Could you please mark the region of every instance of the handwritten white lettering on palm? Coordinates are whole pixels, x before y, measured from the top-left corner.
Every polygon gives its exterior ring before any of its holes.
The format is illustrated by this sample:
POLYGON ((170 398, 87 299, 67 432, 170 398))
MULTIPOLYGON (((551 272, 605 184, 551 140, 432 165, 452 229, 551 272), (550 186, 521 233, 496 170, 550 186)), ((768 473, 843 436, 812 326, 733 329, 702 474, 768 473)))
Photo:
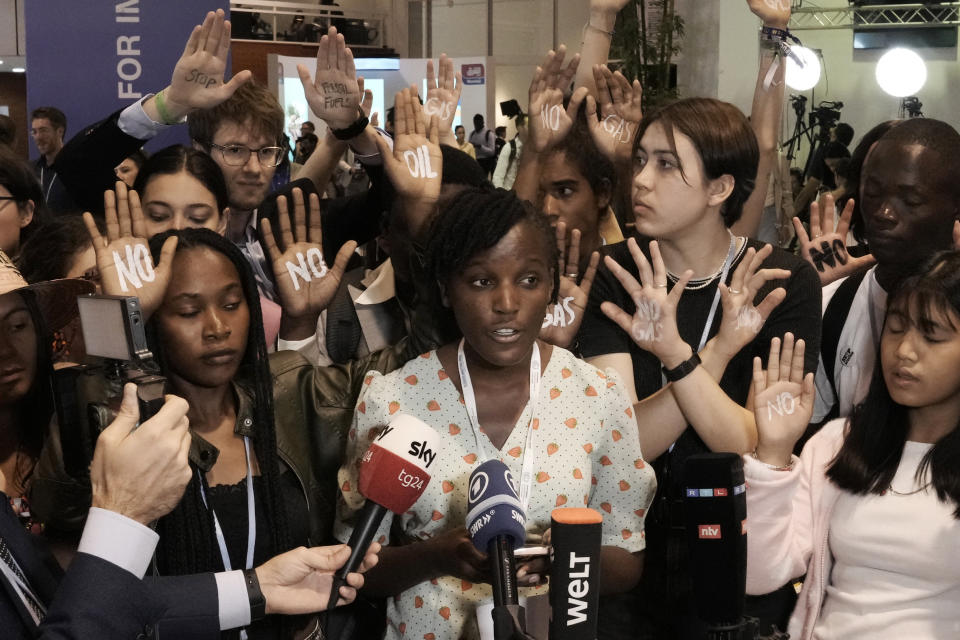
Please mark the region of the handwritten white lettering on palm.
POLYGON ((554 131, 558 131, 560 127, 560 119, 562 111, 562 107, 559 105, 549 105, 545 104, 541 106, 540 117, 544 127, 554 131))
POLYGON ((408 150, 403 152, 403 157, 409 171, 414 178, 436 178, 438 174, 432 167, 429 151, 427 145, 422 145, 415 150, 408 150))
POLYGON ((553 305, 552 311, 548 308, 541 328, 546 328, 551 326, 563 328, 573 323, 575 319, 575 312, 570 306, 574 298, 572 297, 566 297, 557 304, 553 305))
POLYGON ((433 97, 428 99, 424 105, 424 111, 427 116, 436 116, 443 121, 448 120, 452 117, 454 109, 456 105, 453 103, 444 101, 436 97, 433 97))
POLYGON ((138 244, 136 245, 126 245, 125 250, 125 256, 121 256, 120 251, 113 251, 114 262, 120 283, 121 289, 125 294, 130 290, 128 284, 136 289, 142 288, 144 282, 152 282, 156 276, 153 266, 151 257, 145 245, 138 244))
POLYGON ((323 259, 322 253, 316 246, 308 249, 306 255, 300 252, 296 255, 298 263, 287 261, 286 266, 296 292, 300 290, 300 279, 309 284, 313 278, 321 279, 326 275, 328 269, 323 259))
POLYGON ((634 315, 631 333, 634 340, 638 343, 650 342, 652 341, 657 342, 662 339, 662 333, 661 310, 659 302, 655 300, 647 300, 642 298, 635 301, 637 309, 634 315))
POLYGON ((736 326, 737 330, 747 328, 758 334, 763 324, 763 319, 760 313, 753 306, 744 306, 739 309, 736 319, 736 326))
POLYGON ((632 141, 633 135, 633 131, 631 125, 621 117, 612 113, 603 119, 602 126, 603 130, 611 136, 618 143, 624 144, 632 141))
POLYGON ((775 401, 767 401, 768 420, 772 420, 774 412, 781 417, 785 415, 792 415, 796 409, 796 401, 793 395, 788 392, 782 392, 776 397, 775 401))

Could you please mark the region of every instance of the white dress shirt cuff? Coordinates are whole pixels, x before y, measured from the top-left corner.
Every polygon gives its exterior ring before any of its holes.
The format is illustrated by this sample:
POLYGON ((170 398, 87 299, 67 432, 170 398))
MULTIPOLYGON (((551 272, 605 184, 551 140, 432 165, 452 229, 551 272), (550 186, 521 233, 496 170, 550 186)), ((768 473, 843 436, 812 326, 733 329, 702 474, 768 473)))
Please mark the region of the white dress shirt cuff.
POLYGON ((248 626, 251 621, 251 610, 245 580, 241 569, 227 572, 220 572, 215 574, 218 594, 220 630, 225 630, 248 626))
POLYGON ((143 578, 150 563, 160 536, 147 527, 131 519, 109 510, 92 507, 89 512, 78 549, 79 552, 96 556, 128 571, 139 579, 143 578))
POLYGON ((118 126, 124 133, 138 139, 146 141, 154 137, 169 126, 162 123, 154 122, 144 111, 142 104, 154 94, 148 94, 146 97, 133 103, 123 110, 118 119, 118 126))

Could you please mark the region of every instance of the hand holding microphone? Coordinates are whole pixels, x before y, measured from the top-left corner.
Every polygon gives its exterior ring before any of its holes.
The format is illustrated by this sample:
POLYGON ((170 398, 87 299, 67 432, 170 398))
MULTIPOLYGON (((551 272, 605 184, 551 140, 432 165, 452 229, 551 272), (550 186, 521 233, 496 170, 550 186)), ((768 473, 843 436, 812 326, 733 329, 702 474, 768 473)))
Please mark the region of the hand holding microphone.
POLYGON ((425 490, 430 480, 430 469, 438 453, 440 438, 436 431, 422 421, 412 416, 401 414, 394 418, 374 440, 362 458, 359 473, 359 492, 367 499, 348 542, 351 551, 349 559, 335 575, 328 608, 335 607, 339 587, 346 583, 346 575, 356 571, 388 510, 399 515, 409 510, 425 490))

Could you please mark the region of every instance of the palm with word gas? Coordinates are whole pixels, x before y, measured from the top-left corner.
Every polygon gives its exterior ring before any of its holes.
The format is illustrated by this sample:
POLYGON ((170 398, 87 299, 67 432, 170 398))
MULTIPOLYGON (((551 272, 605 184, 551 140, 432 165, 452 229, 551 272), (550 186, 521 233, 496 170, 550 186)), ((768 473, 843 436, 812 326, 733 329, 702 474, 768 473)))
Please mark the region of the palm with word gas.
POLYGON ((579 54, 575 55, 567 66, 563 69, 563 62, 566 52, 565 46, 561 45, 556 52, 550 51, 545 58, 541 66, 537 67, 529 89, 529 107, 528 142, 536 152, 543 153, 556 145, 568 134, 581 103, 588 92, 583 86, 573 94, 565 111, 562 104, 564 91, 570 84, 579 64, 579 54))
MULTIPOLYGON (((295 187, 291 194, 294 212, 292 230, 287 199, 284 195, 277 198, 277 213, 283 250, 278 247, 270 220, 262 220, 262 237, 272 264, 277 283, 277 289, 283 311, 283 320, 286 329, 292 323, 306 325, 307 337, 315 332, 317 316, 328 306, 341 282, 346 266, 357 245, 353 240, 345 243, 338 252, 332 267, 328 268, 323 259, 320 202, 316 192, 309 195, 310 210, 308 215, 301 190, 295 187)), ((299 339, 290 336, 288 329, 281 334, 285 339, 299 339)))
POLYGON ((159 264, 154 266, 147 241, 144 218, 139 197, 136 191, 128 188, 125 183, 118 181, 115 186, 115 191, 105 191, 104 203, 107 237, 103 238, 90 212, 84 212, 83 218, 95 252, 97 266, 101 274, 103 294, 110 295, 139 297, 143 316, 146 321, 160 305, 170 279, 172 263, 178 241, 176 237, 170 237, 163 243, 159 264))
POLYGON ((651 262, 647 260, 634 239, 629 238, 628 248, 638 268, 640 282, 608 255, 604 262, 633 301, 636 308, 633 314, 629 314, 612 302, 606 301, 600 306, 603 313, 629 334, 637 346, 652 353, 662 361, 686 360, 689 347, 679 334, 676 319, 677 308, 684 289, 693 272, 688 269, 674 285, 671 291, 667 292, 667 273, 656 241, 650 241, 651 262))
POLYGON ((435 73, 433 61, 427 60, 427 99, 423 109, 428 117, 437 116, 441 144, 456 146, 453 131, 453 125, 462 90, 462 76, 460 72, 454 72, 454 62, 442 53, 439 59, 439 76, 435 73))
POLYGON ((225 83, 224 78, 231 39, 230 23, 225 18, 223 9, 208 13, 202 25, 195 26, 174 69, 170 84, 163 92, 168 112, 174 116, 185 115, 193 110, 211 108, 229 99, 240 86, 252 78, 252 71, 242 70, 225 83))
POLYGON ((597 87, 598 99, 587 96, 586 111, 587 121, 592 138, 600 151, 614 162, 630 162, 633 152, 633 145, 642 117, 642 88, 639 81, 635 79, 632 84, 620 71, 611 72, 606 65, 594 65, 593 70, 594 79, 597 87))
POLYGON ((758 251, 753 248, 749 248, 732 276, 730 286, 720 283, 722 317, 719 331, 714 340, 717 348, 730 359, 754 340, 771 313, 786 297, 786 289, 779 287, 768 293, 759 304, 754 304, 757 293, 769 280, 786 279, 792 274, 786 269, 760 269, 763 262, 773 251, 772 245, 766 245, 758 251))
POLYGON ((812 372, 804 375, 804 356, 805 344, 803 339, 795 342, 792 333, 787 333, 782 341, 776 337, 771 342, 767 368, 763 370, 761 358, 755 356, 753 364, 754 411, 758 432, 757 458, 765 463, 781 467, 789 464, 794 446, 806 430, 814 408, 814 376, 812 372))
POLYGON ((813 240, 809 237, 798 217, 794 217, 793 222, 803 258, 812 264, 818 273, 822 286, 869 268, 876 262, 874 257, 870 254, 857 258, 850 256, 846 247, 846 240, 855 203, 853 199, 848 200, 835 231, 834 226, 835 205, 833 196, 828 193, 822 197, 820 203, 813 202, 810 206, 810 227, 813 240))
POLYGON ((556 225, 556 238, 560 257, 558 267, 559 275, 558 302, 547 306, 546 315, 539 336, 545 342, 565 348, 573 342, 583 321, 588 299, 599 261, 599 252, 593 252, 585 272, 578 284, 578 272, 581 232, 576 228, 570 233, 569 249, 566 242, 566 224, 561 221, 556 225))
POLYGON ((414 88, 410 87, 396 94, 395 103, 395 134, 392 152, 384 139, 380 135, 375 138, 387 174, 398 195, 407 202, 433 206, 439 197, 442 177, 442 154, 439 144, 438 121, 436 116, 430 118, 428 126, 414 88))
POLYGON ((332 25, 326 34, 320 40, 317 55, 315 72, 312 81, 308 69, 303 65, 297 65, 297 69, 310 109, 333 129, 343 129, 348 127, 358 119, 363 92, 358 82, 352 51, 345 44, 344 38, 332 25))

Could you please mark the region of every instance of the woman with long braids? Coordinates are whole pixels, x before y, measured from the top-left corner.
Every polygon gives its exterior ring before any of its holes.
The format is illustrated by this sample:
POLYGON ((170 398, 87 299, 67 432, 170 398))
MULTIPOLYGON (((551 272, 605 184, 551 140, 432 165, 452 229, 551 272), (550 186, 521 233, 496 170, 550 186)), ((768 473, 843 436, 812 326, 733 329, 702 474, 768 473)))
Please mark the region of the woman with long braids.
MULTIPOLYGON (((256 283, 247 260, 233 243, 209 229, 168 230, 148 240, 153 260, 145 259, 145 219, 135 192, 121 190, 125 198, 109 197, 106 209, 108 239, 94 234, 93 241, 106 294, 138 294, 146 323, 148 343, 167 382, 168 390, 188 400, 193 442, 189 458, 195 474, 177 507, 157 523, 161 537, 156 556, 156 571, 166 575, 249 568, 296 546, 321 544, 330 540, 335 475, 343 439, 319 418, 314 401, 326 372, 310 365, 296 352, 282 352, 268 358, 256 283), (113 253, 140 256, 133 264, 117 266, 113 253), (151 274, 132 282, 130 273, 151 274)), ((300 337, 297 313, 308 300, 321 306, 332 297, 355 243, 344 245, 332 266, 312 263, 325 272, 297 283, 282 281, 278 287, 285 305, 284 331, 294 338, 300 337)), ((298 189, 293 196, 294 224, 290 225, 286 197, 278 200, 285 250, 282 254, 270 240, 266 242, 279 266, 320 249, 319 202, 315 195, 310 200, 310 234, 307 240, 307 210, 298 189)), ((245 638, 287 638, 295 629, 315 627, 315 621, 285 620, 269 616, 243 630, 245 638)), ((272 234, 267 220, 264 233, 272 234)))
POLYGON ((808 441, 799 458, 791 453, 813 414, 813 375, 803 373, 802 355, 790 354, 792 337, 771 346, 769 365, 763 371, 759 357, 754 360, 754 383, 759 443, 754 453, 744 457, 749 522, 747 592, 765 592, 795 575, 807 574, 789 625, 790 638, 806 639, 955 638, 960 627, 960 587, 957 542, 960 531, 960 374, 960 251, 946 251, 933 256, 920 273, 906 279, 888 301, 878 352, 878 363, 866 399, 848 416, 828 423, 808 441), (783 400, 794 411, 769 410, 783 400))

